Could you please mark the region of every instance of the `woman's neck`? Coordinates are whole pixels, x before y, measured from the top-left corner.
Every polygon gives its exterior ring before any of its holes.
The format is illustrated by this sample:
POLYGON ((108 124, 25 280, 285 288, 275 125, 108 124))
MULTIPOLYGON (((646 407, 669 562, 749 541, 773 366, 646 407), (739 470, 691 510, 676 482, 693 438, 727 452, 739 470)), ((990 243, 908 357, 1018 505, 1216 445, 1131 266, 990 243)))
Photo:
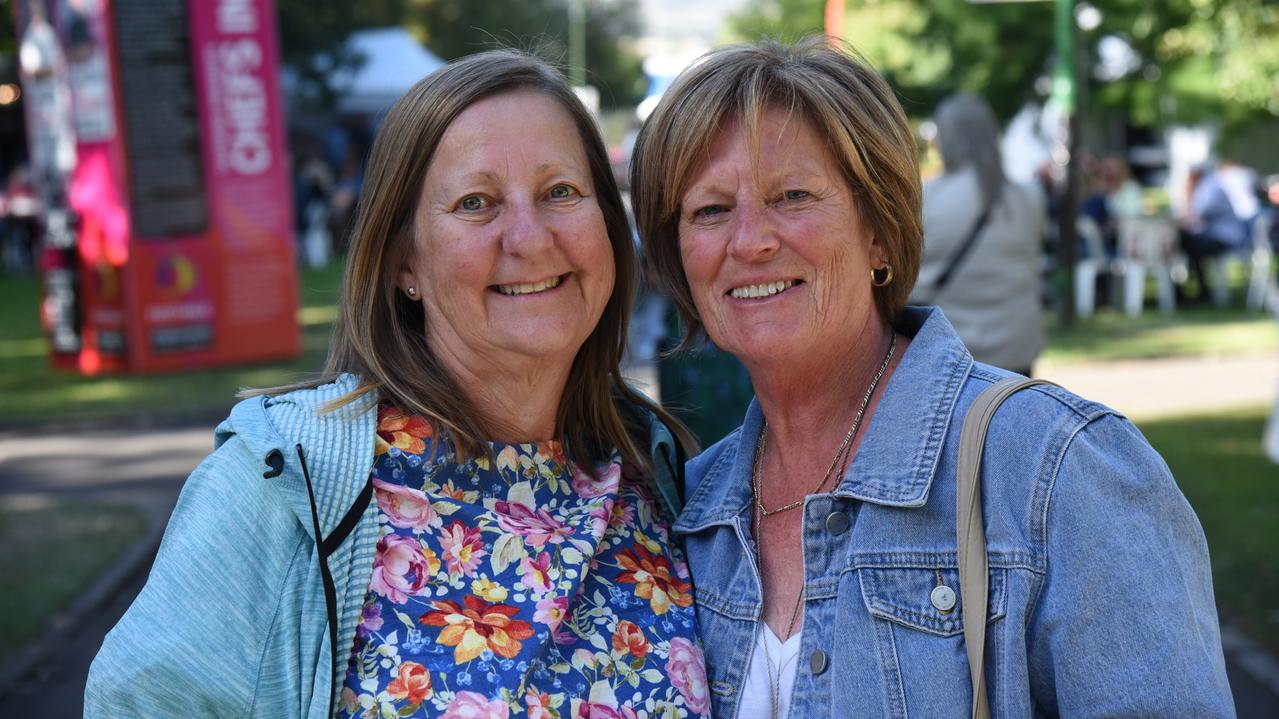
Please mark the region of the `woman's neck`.
POLYGON ((480 424, 488 430, 487 440, 509 443, 527 443, 557 438, 557 419, 561 401, 571 368, 572 358, 565 362, 507 357, 499 361, 486 357, 463 357, 446 349, 436 354, 450 376, 478 413, 480 424))
POLYGON ((751 377, 760 407, 769 425, 769 453, 785 467, 794 466, 792 458, 806 457, 808 462, 818 460, 827 462, 851 427, 867 391, 882 367, 886 367, 867 405, 852 447, 857 446, 894 369, 900 361, 909 339, 898 336, 891 361, 884 363, 893 334, 890 328, 874 322, 858 340, 854 346, 818 359, 817 363, 782 362, 753 368, 751 377))

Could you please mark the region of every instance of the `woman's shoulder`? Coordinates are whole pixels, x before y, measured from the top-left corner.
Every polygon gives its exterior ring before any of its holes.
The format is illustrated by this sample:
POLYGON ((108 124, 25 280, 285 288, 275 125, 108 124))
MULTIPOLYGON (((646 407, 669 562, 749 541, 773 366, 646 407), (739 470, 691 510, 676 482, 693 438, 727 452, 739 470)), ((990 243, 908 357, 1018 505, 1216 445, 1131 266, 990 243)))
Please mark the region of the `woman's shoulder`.
POLYGON ((724 463, 731 463, 736 454, 743 427, 739 426, 727 435, 690 459, 686 464, 686 497, 691 499, 696 488, 704 478, 713 473, 718 472, 724 463))
MULTIPOLYGON (((1039 494, 1045 501, 1064 476, 1070 484, 1162 482, 1169 473, 1158 453, 1126 416, 1105 404, 1085 398, 1057 384, 1038 384, 1015 392, 1000 406, 991 423, 985 444, 984 475, 995 480, 1005 474, 1033 478, 1043 491, 1039 494)), ((956 412, 966 412, 980 392, 1012 373, 978 363, 974 365, 964 399, 956 406, 956 412)))
POLYGON ((238 435, 251 445, 264 441, 269 444, 307 439, 319 432, 338 430, 351 425, 365 423, 372 429, 377 409, 377 394, 374 390, 359 394, 363 386, 358 377, 344 373, 331 381, 278 394, 261 394, 248 397, 238 402, 218 428, 216 443, 219 447, 232 435, 238 435))
MULTIPOLYGON (((1052 424, 1061 423, 1085 422, 1106 414, 1119 415, 1117 411, 1099 402, 1087 399, 1055 383, 1047 382, 1026 387, 1016 392, 1007 399, 996 416, 1019 423, 1053 420, 1052 424)), ((963 399, 956 407, 957 411, 965 411, 981 393, 1003 379, 1019 376, 1015 373, 976 361, 972 365, 963 399)))

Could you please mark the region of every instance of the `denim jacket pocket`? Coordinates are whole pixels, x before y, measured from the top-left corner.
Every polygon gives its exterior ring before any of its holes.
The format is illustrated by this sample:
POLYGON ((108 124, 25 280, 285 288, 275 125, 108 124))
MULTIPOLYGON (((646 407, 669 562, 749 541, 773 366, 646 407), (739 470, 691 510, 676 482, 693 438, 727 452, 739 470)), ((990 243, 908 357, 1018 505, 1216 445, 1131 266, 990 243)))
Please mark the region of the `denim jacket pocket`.
MULTIPOLYGON (((858 571, 864 602, 871 615, 906 627, 940 636, 953 636, 962 633, 962 600, 960 596, 958 570, 953 567, 932 568, 920 567, 865 567, 858 571)), ((1006 611, 1006 591, 1007 569, 993 567, 989 570, 988 623, 1003 617, 1006 611)))

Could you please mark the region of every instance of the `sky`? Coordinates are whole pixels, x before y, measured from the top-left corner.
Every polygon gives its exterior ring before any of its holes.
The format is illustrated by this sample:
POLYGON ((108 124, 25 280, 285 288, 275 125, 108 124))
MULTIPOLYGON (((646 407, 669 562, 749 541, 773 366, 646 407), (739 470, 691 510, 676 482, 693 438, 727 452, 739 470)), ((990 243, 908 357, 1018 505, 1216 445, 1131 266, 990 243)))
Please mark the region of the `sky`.
POLYGON ((641 10, 648 30, 641 42, 643 54, 697 55, 721 41, 721 29, 724 16, 743 5, 744 0, 640 0, 641 10))

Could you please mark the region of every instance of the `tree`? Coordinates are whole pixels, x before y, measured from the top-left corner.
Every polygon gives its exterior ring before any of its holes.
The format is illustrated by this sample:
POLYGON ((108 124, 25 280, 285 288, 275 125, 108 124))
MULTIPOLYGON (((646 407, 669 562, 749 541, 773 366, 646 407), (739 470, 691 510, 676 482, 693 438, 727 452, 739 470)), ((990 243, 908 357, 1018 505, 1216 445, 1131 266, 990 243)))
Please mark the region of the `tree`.
POLYGON ((406 13, 405 0, 363 0, 359 2, 314 2, 310 0, 276 0, 282 62, 295 72, 301 85, 300 96, 314 98, 321 109, 330 109, 337 98, 327 82, 336 70, 360 62, 343 45, 351 32, 365 28, 398 25, 404 22, 406 13))
MULTIPOLYGON (((568 0, 526 0, 522 2, 476 2, 472 0, 417 0, 422 4, 413 17, 430 49, 447 60, 496 47, 512 47, 528 51, 562 67, 568 63, 568 0)), ((640 28, 637 0, 594 0, 588 3, 585 50, 588 82, 600 89, 602 106, 609 107, 634 104, 643 97, 646 88, 640 58, 629 42, 638 36, 640 28)))
MULTIPOLYGON (((568 0, 364 0, 358 3, 338 2, 315 3, 308 0, 277 0, 283 61, 297 72, 305 94, 318 98, 321 105, 331 107, 335 98, 325 82, 337 69, 360 61, 343 50, 343 43, 352 31, 370 27, 406 26, 435 53, 446 60, 497 47, 513 47, 529 51, 559 65, 567 65, 568 0)), ((589 3, 586 32, 586 61, 589 81, 601 89, 601 102, 605 107, 633 104, 643 97, 646 87, 640 59, 629 42, 639 35, 638 0, 593 0, 589 3)))
MULTIPOLYGON (((1090 97, 1099 108, 1122 111, 1136 124, 1161 126, 1176 122, 1220 121, 1231 127, 1279 117, 1279 3, 1274 0, 1163 0, 1155 5, 1145 0, 1092 0, 1103 11, 1100 26, 1081 35, 1080 54, 1090 97), (1129 68, 1118 74, 1105 75, 1098 50, 1104 37, 1113 49, 1117 40, 1131 49, 1129 68)), ((1053 3, 972 4, 965 0, 847 0, 845 24, 846 37, 894 84, 910 114, 927 114, 941 97, 960 90, 983 95, 1001 117, 1008 118, 1027 100, 1037 97, 1036 80, 1049 73, 1053 59, 1053 3)), ((753 39, 765 34, 788 37, 822 30, 824 0, 751 0, 729 23, 739 39, 753 39)))

